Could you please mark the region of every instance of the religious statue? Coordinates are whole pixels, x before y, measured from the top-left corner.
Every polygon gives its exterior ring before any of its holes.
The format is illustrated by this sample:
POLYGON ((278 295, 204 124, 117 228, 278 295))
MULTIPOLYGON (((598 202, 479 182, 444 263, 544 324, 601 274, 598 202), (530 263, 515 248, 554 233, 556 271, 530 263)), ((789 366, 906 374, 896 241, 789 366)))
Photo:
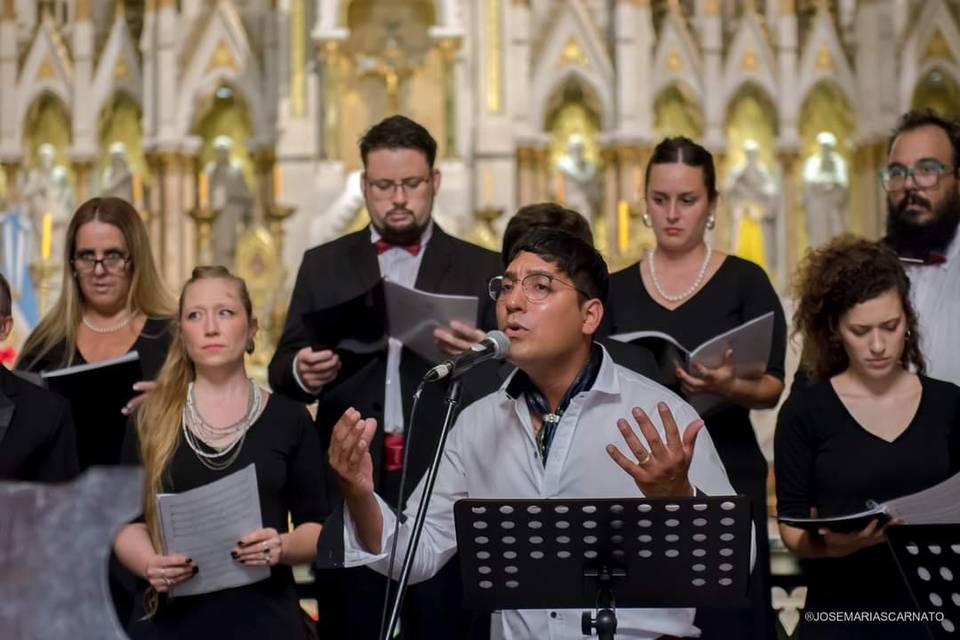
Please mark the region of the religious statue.
POLYGON ((778 265, 776 225, 777 221, 775 180, 768 170, 760 164, 758 156, 759 146, 755 141, 747 139, 744 143, 745 162, 733 170, 727 188, 727 198, 732 216, 732 250, 736 255, 752 261, 769 270, 775 269, 778 265))
POLYGON ((602 197, 600 179, 597 166, 586 158, 583 138, 578 134, 570 134, 567 143, 567 153, 558 158, 556 165, 558 173, 554 196, 555 200, 580 213, 592 223, 595 215, 600 211, 602 197))
POLYGON ((62 254, 66 228, 75 207, 75 194, 66 168, 55 162, 56 149, 53 145, 46 143, 40 145, 37 150, 37 163, 28 173, 21 192, 34 230, 34 258, 59 260, 62 254))
POLYGON ((248 188, 241 168, 238 162, 231 160, 233 142, 229 136, 217 136, 213 142, 215 159, 206 166, 205 171, 209 185, 209 207, 217 213, 212 228, 212 242, 213 262, 234 268, 237 239, 244 228, 248 226, 252 218, 253 198, 248 188))
POLYGON ((830 239, 844 231, 849 182, 846 162, 836 150, 837 141, 835 136, 828 132, 820 132, 816 138, 820 150, 805 161, 803 171, 803 193, 806 217, 806 225, 809 247, 815 248, 827 243, 830 239))
POLYGON ((133 174, 127 159, 125 143, 117 141, 111 144, 109 148, 109 161, 101 176, 101 195, 121 198, 134 204, 134 184, 133 174))

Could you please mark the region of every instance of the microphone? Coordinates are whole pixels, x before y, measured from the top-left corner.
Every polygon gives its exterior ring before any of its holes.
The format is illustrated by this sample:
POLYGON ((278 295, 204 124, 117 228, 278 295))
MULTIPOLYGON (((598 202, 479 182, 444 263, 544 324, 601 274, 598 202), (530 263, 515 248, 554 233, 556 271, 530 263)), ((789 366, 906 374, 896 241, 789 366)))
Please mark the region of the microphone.
POLYGON ((479 363, 492 359, 504 359, 510 347, 510 339, 501 331, 494 330, 487 333, 485 337, 460 354, 430 369, 422 379, 426 382, 432 382, 440 380, 452 374, 460 375, 479 363))

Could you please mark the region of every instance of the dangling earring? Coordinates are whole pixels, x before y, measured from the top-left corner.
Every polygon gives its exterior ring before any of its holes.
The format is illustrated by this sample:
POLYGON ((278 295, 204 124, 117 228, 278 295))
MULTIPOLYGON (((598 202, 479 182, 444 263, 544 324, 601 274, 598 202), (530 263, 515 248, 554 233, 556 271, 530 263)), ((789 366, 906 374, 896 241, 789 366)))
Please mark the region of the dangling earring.
POLYGON ((716 225, 716 218, 714 213, 710 213, 707 219, 706 224, 706 228, 709 230, 714 230, 716 225))
POLYGON ((647 227, 650 228, 652 227, 652 223, 650 217, 648 213, 644 212, 641 216, 642 223, 647 227))
POLYGON ((246 353, 249 354, 254 354, 255 344, 253 340, 254 339, 249 339, 246 344, 245 349, 246 353))

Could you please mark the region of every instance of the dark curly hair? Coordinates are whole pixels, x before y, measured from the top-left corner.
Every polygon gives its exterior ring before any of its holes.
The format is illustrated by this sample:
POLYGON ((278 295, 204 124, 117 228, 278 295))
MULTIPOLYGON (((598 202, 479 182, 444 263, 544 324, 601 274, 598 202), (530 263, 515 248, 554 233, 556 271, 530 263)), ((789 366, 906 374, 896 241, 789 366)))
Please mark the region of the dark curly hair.
POLYGON ((900 363, 904 368, 911 366, 921 375, 926 370, 919 344, 918 319, 909 297, 910 283, 897 255, 886 245, 843 234, 818 250, 808 251, 798 268, 793 285, 798 304, 793 320, 793 336, 802 335, 803 345, 800 366, 812 381, 823 381, 845 370, 850 365, 839 330, 840 318, 853 307, 893 289, 899 294, 906 321, 906 339, 900 363))

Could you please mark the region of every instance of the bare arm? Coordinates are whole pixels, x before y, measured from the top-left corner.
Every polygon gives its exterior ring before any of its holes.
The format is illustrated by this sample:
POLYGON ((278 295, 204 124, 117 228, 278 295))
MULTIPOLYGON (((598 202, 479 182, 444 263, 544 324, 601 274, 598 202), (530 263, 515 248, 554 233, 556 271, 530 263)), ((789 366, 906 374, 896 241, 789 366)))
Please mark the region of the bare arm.
POLYGON ((295 527, 293 531, 280 535, 282 548, 281 560, 284 564, 295 565, 308 563, 313 561, 317 552, 317 540, 323 525, 311 522, 307 522, 295 527))
POLYGON ((166 592, 172 587, 191 578, 198 573, 199 567, 189 558, 183 554, 161 555, 155 550, 144 523, 133 523, 124 527, 117 536, 114 542, 114 549, 121 563, 134 574, 150 582, 151 586, 159 593, 166 592))

